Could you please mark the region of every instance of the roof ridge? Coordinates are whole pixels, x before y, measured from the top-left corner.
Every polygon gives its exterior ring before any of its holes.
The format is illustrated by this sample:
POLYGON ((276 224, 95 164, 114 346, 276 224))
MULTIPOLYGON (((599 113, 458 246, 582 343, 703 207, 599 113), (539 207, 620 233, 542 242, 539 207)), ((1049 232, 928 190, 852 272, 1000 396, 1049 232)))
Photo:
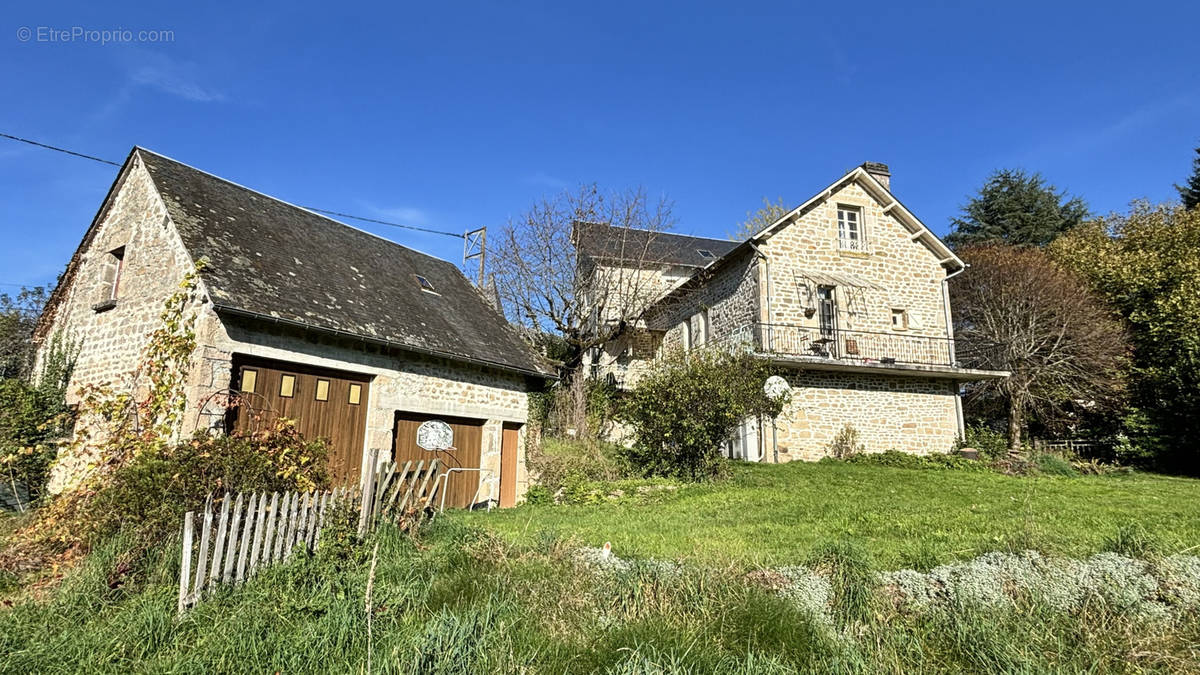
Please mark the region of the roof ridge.
POLYGON ((439 262, 448 264, 458 269, 457 265, 449 261, 406 245, 399 243, 377 234, 340 221, 320 213, 239 183, 142 146, 135 145, 133 150, 148 153, 172 162, 196 172, 238 188, 261 196, 284 205, 315 216, 330 223, 370 236, 413 253, 427 257, 439 262))
POLYGON ((736 241, 727 239, 675 232, 664 230, 652 230, 630 226, 614 225, 610 223, 581 221, 588 225, 600 225, 612 229, 625 229, 652 234, 659 236, 684 237, 692 239, 697 239, 722 243, 737 243, 736 241))

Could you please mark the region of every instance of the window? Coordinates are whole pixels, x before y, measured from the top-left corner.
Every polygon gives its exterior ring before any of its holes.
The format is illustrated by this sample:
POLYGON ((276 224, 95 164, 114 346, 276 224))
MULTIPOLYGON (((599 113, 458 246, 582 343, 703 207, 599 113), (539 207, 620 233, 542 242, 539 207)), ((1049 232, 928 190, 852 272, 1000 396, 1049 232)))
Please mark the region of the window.
POLYGON ((241 387, 241 391, 247 393, 254 393, 255 391, 258 371, 253 369, 244 369, 242 373, 241 387))
POLYGON ((434 286, 430 283, 426 277, 419 275, 414 275, 422 291, 433 293, 436 293, 434 286))
POLYGON ((690 318, 683 321, 681 325, 682 329, 682 346, 685 351, 692 349, 692 331, 691 322, 690 318))
POLYGON ((125 245, 109 251, 102 262, 99 281, 97 285, 95 301, 91 308, 97 312, 107 311, 116 307, 119 293, 126 250, 125 245))
POLYGON ((109 254, 109 261, 112 277, 111 283, 109 289, 108 299, 113 300, 117 299, 122 275, 125 256, 125 247, 123 246, 113 250, 109 254))
POLYGON ((709 259, 714 259, 716 258, 715 254, 711 251, 706 249, 698 249, 697 251, 702 258, 709 259))
POLYGON ((866 251, 862 225, 862 213, 861 208, 843 205, 838 205, 837 210, 839 245, 840 250, 861 251, 866 251))
POLYGON ((725 456, 731 459, 739 459, 754 462, 761 461, 763 453, 760 445, 759 420, 755 417, 746 417, 733 431, 730 440, 726 442, 724 449, 725 456))
POLYGON ((359 405, 361 401, 361 395, 362 385, 357 383, 351 383, 349 386, 348 403, 351 405, 359 405))
POLYGON ((909 319, 907 311, 904 309, 892 309, 892 327, 896 330, 907 330, 909 327, 909 319))
POLYGON ((318 401, 327 401, 329 397, 329 389, 330 381, 326 379, 317 379, 315 390, 315 399, 318 401))
POLYGON ((280 387, 280 396, 286 398, 294 397, 296 376, 288 374, 284 374, 281 376, 280 387))

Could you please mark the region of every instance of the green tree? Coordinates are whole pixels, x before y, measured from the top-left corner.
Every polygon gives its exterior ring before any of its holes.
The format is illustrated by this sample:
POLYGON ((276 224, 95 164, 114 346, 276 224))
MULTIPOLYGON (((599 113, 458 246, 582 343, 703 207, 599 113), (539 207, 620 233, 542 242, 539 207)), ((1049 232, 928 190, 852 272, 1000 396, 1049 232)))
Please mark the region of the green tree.
POLYGON ((27 375, 32 363, 33 350, 31 341, 34 329, 48 295, 46 287, 23 287, 16 295, 0 294, 0 378, 23 377, 27 375))
POLYGON ((741 222, 735 230, 729 234, 729 239, 736 241, 744 241, 773 224, 790 211, 785 205, 781 196, 776 203, 765 197, 762 200, 762 207, 752 212, 747 212, 745 221, 741 222))
POLYGON ((1185 185, 1177 185, 1175 186, 1179 193, 1182 202, 1185 209, 1194 209, 1200 202, 1200 148, 1195 149, 1196 156, 1193 160, 1193 173, 1185 185))
POLYGON ((33 384, 18 378, 0 378, 0 468, 2 479, 14 496, 19 495, 18 483, 24 484, 32 501, 42 497, 51 464, 57 452, 57 444, 68 432, 71 422, 66 400, 66 394, 78 349, 57 333, 47 346, 39 378, 33 384))
POLYGON ((949 244, 956 247, 965 245, 996 242, 1044 246, 1061 234, 1080 224, 1090 213, 1087 205, 1080 197, 1068 197, 1066 193, 1047 183, 1038 172, 1031 175, 1019 169, 1003 169, 992 173, 975 196, 963 206, 961 215, 951 220, 953 231, 945 238, 949 244))
POLYGON ((1195 425, 1200 416, 1200 209, 1186 209, 1179 206, 1138 203, 1126 216, 1113 216, 1088 223, 1055 242, 1049 252, 1090 281, 1130 324, 1134 348, 1133 409, 1125 421, 1135 444, 1171 468, 1200 474, 1200 453, 1195 444, 1195 425))
POLYGON ((742 420, 754 416, 776 417, 786 402, 786 397, 771 399, 764 393, 763 386, 771 373, 768 361, 747 353, 705 349, 685 353, 676 352, 667 356, 639 381, 623 402, 621 417, 634 429, 634 446, 630 452, 631 461, 648 475, 677 476, 697 480, 713 476, 720 466, 722 446, 742 420))

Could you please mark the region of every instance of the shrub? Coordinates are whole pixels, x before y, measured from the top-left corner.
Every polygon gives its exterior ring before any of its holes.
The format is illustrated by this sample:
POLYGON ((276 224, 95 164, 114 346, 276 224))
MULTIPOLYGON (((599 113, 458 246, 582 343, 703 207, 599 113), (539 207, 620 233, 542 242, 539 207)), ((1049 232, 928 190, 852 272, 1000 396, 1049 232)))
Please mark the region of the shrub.
POLYGON ((579 377, 559 383, 547 391, 531 395, 530 402, 530 418, 532 422, 541 424, 550 436, 563 436, 569 432, 580 438, 596 439, 604 436, 615 417, 618 398, 616 386, 602 380, 579 377))
POLYGON ((853 455, 845 459, 846 463, 865 465, 885 466, 898 468, 915 469, 952 469, 972 471, 986 471, 991 468, 983 462, 968 459, 956 454, 940 454, 918 455, 892 450, 881 453, 868 453, 853 455))
POLYGON ((1034 463, 1039 472, 1049 475, 1068 477, 1074 477, 1079 475, 1070 462, 1057 455, 1046 453, 1038 454, 1034 459, 1034 463))
POLYGON ((545 485, 532 485, 527 490, 525 496, 525 500, 527 504, 536 505, 543 505, 553 503, 553 494, 545 485))
POLYGON ((291 420, 279 420, 268 430, 254 434, 216 437, 199 436, 173 446, 148 449, 112 473, 107 483, 98 489, 87 510, 93 537, 111 535, 125 524, 134 526, 143 538, 150 539, 168 535, 180 526, 184 512, 201 508, 210 493, 218 498, 236 492, 306 491, 325 488, 328 484, 327 448, 323 441, 305 441, 291 420))
POLYGON ((757 416, 776 417, 787 402, 786 397, 771 399, 763 391, 763 384, 771 372, 768 361, 747 353, 712 350, 670 354, 640 380, 624 401, 620 414, 634 428, 634 446, 628 456, 647 475, 676 476, 696 480, 712 477, 719 473, 722 465, 720 450, 735 428, 747 418, 757 416))
POLYGON ((49 474, 49 468, 57 452, 57 442, 68 432, 71 417, 65 401, 66 388, 74 367, 78 347, 57 333, 49 343, 40 377, 32 384, 13 378, 0 380, 0 470, 13 488, 19 482, 25 485, 32 501, 42 496, 49 474))
POLYGON ((634 472, 622 449, 617 445, 593 439, 579 439, 545 438, 539 448, 529 448, 526 465, 536 478, 538 484, 545 487, 551 495, 570 483, 581 481, 609 481, 632 477, 634 472))
POLYGON ((1005 434, 981 425, 967 425, 963 440, 958 444, 959 448, 969 447, 978 450, 981 459, 996 460, 1005 457, 1008 453, 1008 440, 1005 434))
POLYGON ((856 428, 847 423, 842 428, 830 443, 826 447, 827 454, 836 459, 844 460, 865 452, 865 448, 861 442, 859 433, 856 428))

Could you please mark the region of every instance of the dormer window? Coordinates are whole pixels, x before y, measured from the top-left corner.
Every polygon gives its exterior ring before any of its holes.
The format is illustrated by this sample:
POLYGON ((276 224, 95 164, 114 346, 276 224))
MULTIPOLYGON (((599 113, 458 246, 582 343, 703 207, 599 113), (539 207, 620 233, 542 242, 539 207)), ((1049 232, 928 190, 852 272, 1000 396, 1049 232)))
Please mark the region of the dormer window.
POLYGON ((866 244, 863 231, 862 210, 858 207, 843 205, 837 205, 837 217, 839 244, 840 250, 857 251, 866 251, 866 244))
POLYGON ((417 282, 421 290, 427 292, 432 293, 436 293, 434 286, 430 283, 426 277, 419 275, 414 275, 417 282))

